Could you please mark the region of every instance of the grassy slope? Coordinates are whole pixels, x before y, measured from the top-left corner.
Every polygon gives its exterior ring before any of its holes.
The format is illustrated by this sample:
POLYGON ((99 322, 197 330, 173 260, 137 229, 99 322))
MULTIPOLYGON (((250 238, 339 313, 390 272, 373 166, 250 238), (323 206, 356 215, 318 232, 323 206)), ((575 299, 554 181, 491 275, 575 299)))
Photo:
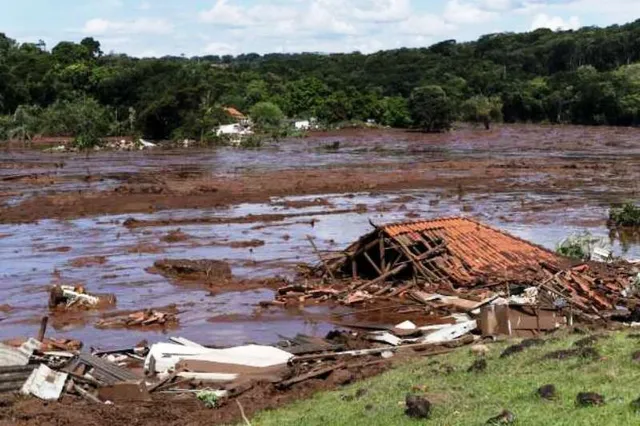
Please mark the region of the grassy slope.
POLYGON ((424 358, 397 368, 380 376, 336 391, 318 394, 312 399, 298 402, 281 410, 262 413, 251 421, 255 426, 316 425, 413 425, 417 424, 444 425, 481 425, 506 408, 514 412, 519 425, 640 425, 640 416, 630 408, 630 402, 640 396, 640 365, 631 361, 631 354, 640 348, 640 340, 627 337, 628 333, 614 332, 593 345, 603 357, 598 361, 588 361, 576 358, 560 361, 540 361, 543 355, 553 350, 572 348, 573 342, 585 336, 573 335, 561 338, 551 338, 545 346, 532 348, 506 359, 499 359, 499 354, 506 344, 491 345, 487 370, 483 373, 466 373, 475 357, 465 348, 453 353, 433 358, 424 358), (404 416, 404 397, 415 386, 424 386, 427 396, 435 406, 430 420, 420 422, 404 416), (590 391, 604 394, 607 404, 602 407, 578 408, 575 403, 577 392, 590 391), (546 384, 555 384, 560 397, 554 402, 543 401, 535 394, 536 388, 546 384), (363 388, 368 391, 365 395, 350 402, 342 399, 343 395, 354 395, 357 390, 363 388), (447 375, 447 366, 455 370, 447 375))

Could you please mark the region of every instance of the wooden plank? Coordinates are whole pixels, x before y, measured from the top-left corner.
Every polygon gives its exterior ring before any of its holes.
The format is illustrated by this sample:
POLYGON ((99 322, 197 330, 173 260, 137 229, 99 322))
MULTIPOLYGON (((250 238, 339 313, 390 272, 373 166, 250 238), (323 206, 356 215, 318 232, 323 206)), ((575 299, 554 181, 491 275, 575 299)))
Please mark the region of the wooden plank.
POLYGON ((388 278, 397 274, 405 269, 408 265, 408 263, 406 263, 398 266, 392 270, 386 273, 371 281, 365 283, 359 287, 359 289, 364 288, 383 282, 388 278))
POLYGON ((311 236, 307 235, 306 237, 310 243, 315 253, 318 257, 326 270, 332 279, 335 280, 335 277, 333 273, 326 262, 326 261, 319 251, 311 236))
POLYGON ((337 369, 346 367, 346 364, 340 363, 332 366, 314 370, 308 373, 297 376, 279 383, 275 386, 282 388, 285 388, 304 381, 327 374, 332 372, 337 369))

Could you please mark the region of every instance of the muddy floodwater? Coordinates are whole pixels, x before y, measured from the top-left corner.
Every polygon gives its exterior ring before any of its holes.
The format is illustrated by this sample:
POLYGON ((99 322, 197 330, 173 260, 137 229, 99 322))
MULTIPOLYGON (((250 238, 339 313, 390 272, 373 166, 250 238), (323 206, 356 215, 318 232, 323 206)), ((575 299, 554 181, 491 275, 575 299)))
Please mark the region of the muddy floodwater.
MULTIPOLYGON (((470 216, 551 249, 566 235, 583 230, 609 238, 617 255, 640 259, 639 237, 610 233, 605 224, 610 205, 638 199, 640 187, 640 131, 626 128, 503 126, 492 131, 462 130, 439 136, 388 130, 348 131, 313 135, 304 139, 288 140, 256 150, 213 149, 79 154, 48 154, 39 149, 10 148, 0 152, 0 340, 36 334, 40 317, 48 313, 48 288, 53 284, 83 285, 89 292, 116 294, 118 312, 177 305, 180 327, 165 332, 205 343, 224 346, 249 342, 269 343, 299 333, 321 335, 332 329, 331 314, 348 312, 342 307, 262 308, 258 302, 273 300, 273 288, 241 284, 278 276, 294 279, 297 264, 317 261, 306 236, 312 236, 321 250, 339 250, 370 229, 370 221, 377 224, 454 215, 470 216), (149 270, 156 260, 165 259, 223 259, 230 264, 236 286, 211 290, 202 287, 181 285, 149 270), (176 239, 166 237, 178 228, 184 237, 176 239)), ((110 312, 86 312, 51 316, 49 335, 80 339, 88 346, 110 348, 163 339, 163 331, 97 330, 93 323, 110 312)))

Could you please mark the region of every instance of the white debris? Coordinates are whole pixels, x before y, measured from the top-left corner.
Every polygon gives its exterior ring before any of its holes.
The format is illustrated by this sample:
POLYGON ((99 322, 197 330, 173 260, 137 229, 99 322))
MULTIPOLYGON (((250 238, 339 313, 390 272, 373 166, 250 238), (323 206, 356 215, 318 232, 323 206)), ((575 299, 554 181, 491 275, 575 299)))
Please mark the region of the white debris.
POLYGON ((142 146, 144 148, 153 148, 157 147, 157 145, 153 143, 146 141, 142 139, 140 139, 139 142, 142 146))
POLYGON ((451 341, 456 339, 468 333, 477 328, 477 321, 474 320, 465 322, 451 325, 447 327, 443 328, 428 335, 421 342, 428 343, 438 343, 451 341))
POLYGON ((54 401, 59 399, 65 384, 68 377, 68 373, 55 372, 45 365, 41 364, 38 369, 34 370, 21 389, 21 393, 25 395, 33 395, 41 399, 54 401))
POLYGON ((182 360, 205 361, 215 363, 246 366, 251 367, 271 367, 286 364, 294 355, 272 346, 249 345, 222 349, 212 349, 204 347, 186 346, 168 343, 159 343, 152 346, 144 364, 145 371, 153 373, 162 373, 174 368, 176 364, 182 360))
POLYGON ((405 330, 413 330, 417 329, 417 327, 413 322, 409 321, 405 321, 395 326, 396 329, 405 330))
POLYGON ((384 331, 385 332, 377 332, 371 333, 366 337, 370 340, 389 344, 393 346, 397 346, 403 343, 403 339, 400 338, 388 332, 384 331))

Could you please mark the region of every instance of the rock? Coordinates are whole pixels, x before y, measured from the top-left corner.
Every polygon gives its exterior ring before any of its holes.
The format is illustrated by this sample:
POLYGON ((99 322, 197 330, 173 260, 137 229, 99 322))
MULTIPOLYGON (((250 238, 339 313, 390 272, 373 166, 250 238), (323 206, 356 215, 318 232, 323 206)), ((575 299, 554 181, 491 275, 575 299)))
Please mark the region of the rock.
POLYGON ((605 404, 604 396, 593 392, 582 392, 577 395, 576 401, 578 405, 583 407, 592 406, 600 406, 605 404))
POLYGON ((483 357, 487 355, 490 351, 489 347, 483 344, 476 344, 471 347, 471 352, 476 356, 481 356, 483 357))
POLYGON ((505 410, 497 416, 494 417, 489 419, 486 424, 495 425, 508 424, 512 424, 515 422, 516 416, 511 412, 507 410, 505 410))
POLYGON ((425 398, 421 396, 408 394, 406 397, 406 405, 405 414, 409 417, 419 419, 428 419, 430 415, 431 411, 431 403, 425 398))
POLYGON ((555 399, 557 395, 556 387, 552 384, 548 384, 541 387, 537 390, 538 395, 542 398, 544 399, 551 400, 555 399))

